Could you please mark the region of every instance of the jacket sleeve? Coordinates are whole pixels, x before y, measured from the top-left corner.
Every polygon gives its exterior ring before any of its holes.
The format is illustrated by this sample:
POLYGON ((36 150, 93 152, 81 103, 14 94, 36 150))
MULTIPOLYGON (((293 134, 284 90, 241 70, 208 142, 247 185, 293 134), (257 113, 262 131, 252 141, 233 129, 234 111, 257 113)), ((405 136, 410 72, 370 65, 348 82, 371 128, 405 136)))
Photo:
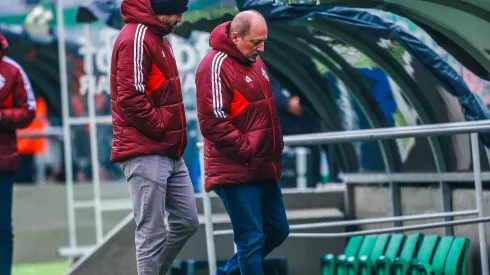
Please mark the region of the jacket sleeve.
POLYGON ((19 67, 15 76, 12 94, 12 108, 4 105, 0 109, 0 129, 14 130, 27 127, 33 120, 35 115, 36 101, 29 79, 23 70, 19 67))
POLYGON ((204 138, 212 143, 216 149, 229 158, 235 160, 240 160, 245 163, 249 162, 252 156, 252 151, 250 143, 246 136, 240 132, 229 117, 229 111, 232 94, 230 86, 226 83, 232 83, 234 73, 230 70, 226 72, 221 69, 221 65, 218 61, 219 66, 206 66, 198 71, 196 75, 197 110, 200 130, 204 138))
POLYGON ((135 128, 145 135, 155 140, 160 140, 164 131, 164 122, 157 109, 153 107, 145 93, 147 80, 152 65, 152 61, 150 51, 150 46, 145 39, 146 27, 139 24, 136 30, 135 35, 129 39, 124 40, 120 45, 118 49, 117 62, 117 101, 123 110, 126 117, 132 124, 135 128))

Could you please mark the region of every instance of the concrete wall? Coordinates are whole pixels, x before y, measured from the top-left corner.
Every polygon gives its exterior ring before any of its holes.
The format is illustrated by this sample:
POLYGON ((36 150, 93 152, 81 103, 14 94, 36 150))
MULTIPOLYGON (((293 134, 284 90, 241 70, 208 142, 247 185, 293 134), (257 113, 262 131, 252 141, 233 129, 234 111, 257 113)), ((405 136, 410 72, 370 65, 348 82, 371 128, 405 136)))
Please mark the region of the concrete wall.
MULTIPOLYGON (((33 186, 15 185, 14 192, 13 221, 15 242, 14 249, 14 262, 23 262, 51 261, 61 259, 56 252, 59 247, 68 246, 68 229, 66 195, 66 188, 62 185, 53 185, 33 186)), ((77 220, 77 233, 79 245, 87 245, 95 243, 94 208, 76 210, 77 220)), ((103 187, 102 194, 108 198, 122 198, 129 195, 126 184, 110 184, 103 187)), ((122 219, 130 213, 128 210, 113 212, 108 212, 103 215, 104 232, 108 232, 112 228, 122 219)), ((92 198, 92 185, 76 185, 76 200, 86 200, 92 198)))
MULTIPOLYGON (((114 275, 131 275, 137 273, 136 269, 134 241, 134 235, 135 225, 133 221, 129 221, 114 237, 108 239, 106 243, 92 255, 86 259, 69 274, 74 275, 91 275, 95 274, 114 275)), ((332 239, 299 239, 289 238, 268 257, 275 258, 285 258, 288 262, 288 275, 320 274, 320 259, 323 254, 328 253, 333 253, 337 254, 342 252, 346 242, 342 239, 330 240, 332 239)), ((197 233, 191 238, 176 259, 186 259, 207 260, 206 243, 205 237, 204 224, 201 225, 197 233)), ((220 236, 215 238, 215 242, 216 256, 218 260, 224 260, 229 258, 233 253, 233 247, 232 236, 220 236)), ((313 219, 305 217, 301 218, 296 217, 290 224, 298 223, 328 221, 334 221, 342 219, 343 214, 335 210, 324 212, 324 216, 317 219, 313 219)), ((230 223, 225 219, 214 224, 214 230, 232 229, 230 223)), ((323 232, 336 233, 344 231, 343 226, 338 228, 327 230, 304 230, 301 232, 323 232)))
MULTIPOLYGON (((15 262, 25 262, 52 261, 61 259, 56 252, 59 247, 68 246, 68 231, 66 197, 66 188, 62 185, 26 186, 19 185, 15 187, 14 198, 15 262)), ((326 253, 341 253, 345 245, 345 239, 296 239, 290 238, 281 247, 272 253, 269 257, 287 257, 291 275, 303 275, 306 270, 312 274, 319 274, 320 268, 320 257, 326 253)), ((100 272, 101 268, 110 268, 105 274, 135 274, 134 229, 134 222, 130 220, 122 228, 115 238, 108 240, 107 245, 88 261, 87 265, 73 274, 93 274, 95 269, 100 272)), ((291 220, 291 224, 308 222, 333 221, 343 219, 343 186, 332 186, 328 191, 313 193, 309 192, 297 193, 285 190, 284 199, 287 210, 316 209, 317 215, 311 211, 305 215, 298 215, 291 220)), ((95 243, 94 213, 92 208, 76 210, 78 245, 90 245, 95 243)), ((200 230, 189 242, 180 254, 178 259, 207 259, 204 231, 202 224, 200 230)), ((121 183, 109 184, 102 184, 102 196, 107 199, 129 199, 127 184, 121 183)), ((130 210, 107 212, 103 215, 104 233, 108 232, 130 214, 130 210)), ((231 236, 221 236, 216 238, 217 259, 227 259, 233 252, 231 236)), ((92 186, 85 184, 75 186, 76 201, 88 200, 92 198, 92 186)), ((223 214, 225 210, 217 197, 213 196, 212 203, 214 213, 223 214)), ((304 230, 295 232, 343 232, 345 228, 340 227, 328 230, 304 230)), ((230 228, 228 221, 215 225, 215 229, 221 229, 230 228)), ((197 197, 198 212, 202 214, 202 199, 197 197)))
MULTIPOLYGON (((74 267, 71 275, 91 275, 95 273, 124 275, 136 273, 134 241, 134 233, 135 225, 132 220, 128 220, 113 237, 108 237, 104 244, 92 254, 80 260, 74 267)), ((340 209, 343 205, 343 189, 334 187, 322 192, 295 192, 285 191, 283 195, 285 205, 287 209, 290 224, 336 221, 343 219, 344 215, 340 209)), ((326 253, 340 254, 343 250, 345 245, 345 239, 301 239, 289 238, 269 256, 271 257, 287 259, 289 275, 320 274, 320 257, 326 253)), ((197 233, 191 238, 176 259, 186 259, 207 260, 206 242, 204 229, 203 216, 200 216, 201 225, 197 233)), ((214 230, 231 229, 231 225, 219 199, 213 195, 212 202, 214 215, 213 219, 214 230)), ((215 238, 216 257, 220 260, 225 260, 233 254, 233 244, 231 236, 220 236, 215 238)), ((338 228, 295 231, 296 232, 326 232, 337 233, 345 231, 343 227, 338 228)), ((199 197, 197 205, 202 205, 199 197)), ((201 207, 197 210, 202 213, 201 207)))

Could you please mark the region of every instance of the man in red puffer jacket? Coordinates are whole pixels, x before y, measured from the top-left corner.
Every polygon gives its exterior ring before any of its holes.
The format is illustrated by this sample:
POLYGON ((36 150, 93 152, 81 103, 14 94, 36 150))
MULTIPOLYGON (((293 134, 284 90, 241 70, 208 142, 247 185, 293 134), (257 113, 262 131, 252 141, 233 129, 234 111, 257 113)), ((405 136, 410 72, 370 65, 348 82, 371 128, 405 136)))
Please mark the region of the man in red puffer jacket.
POLYGON ((119 162, 129 184, 135 221, 137 225, 135 238, 138 275, 149 275, 166 274, 175 258, 189 238, 196 232, 199 224, 193 188, 186 166, 182 158, 187 143, 186 132, 186 122, 180 81, 171 45, 165 36, 173 32, 174 26, 182 20, 182 15, 187 9, 188 0, 124 0, 121 6, 122 18, 127 24, 121 31, 114 44, 111 66, 111 104, 113 120, 113 146, 111 154, 111 162, 119 162), (167 233, 164 212, 168 213, 168 231, 167 233))
POLYGON ((197 105, 200 128, 204 139, 205 185, 206 191, 214 190, 221 199, 230 217, 234 232, 234 239, 238 249, 225 266, 220 268, 217 274, 230 274, 238 270, 243 275, 263 275, 262 264, 263 258, 284 241, 290 232, 278 180, 281 174, 281 154, 284 146, 282 134, 276 112, 276 106, 267 69, 259 56, 264 50, 264 43, 267 37, 267 26, 263 17, 255 11, 246 11, 236 15, 232 22, 227 22, 215 28, 210 35, 210 45, 212 50, 202 61, 196 73, 197 105))
POLYGON ((29 80, 26 74, 19 64, 5 55, 8 48, 8 43, 4 36, 0 35, 0 274, 11 274, 11 270, 13 247, 12 218, 12 212, 13 188, 15 173, 20 167, 20 160, 17 148, 17 143, 16 130, 26 127, 31 123, 35 116, 36 100, 29 80))

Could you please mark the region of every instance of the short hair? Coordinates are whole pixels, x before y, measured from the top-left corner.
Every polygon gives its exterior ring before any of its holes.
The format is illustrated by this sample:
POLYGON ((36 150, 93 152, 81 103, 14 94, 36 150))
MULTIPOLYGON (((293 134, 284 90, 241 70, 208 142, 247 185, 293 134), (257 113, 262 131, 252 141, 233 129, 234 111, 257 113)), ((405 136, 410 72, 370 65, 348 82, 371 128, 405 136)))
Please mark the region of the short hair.
POLYGON ((249 34, 252 24, 253 16, 249 16, 253 13, 259 16, 265 21, 265 19, 262 14, 255 10, 246 10, 236 14, 231 23, 230 28, 230 34, 234 32, 236 32, 241 36, 245 36, 249 34))

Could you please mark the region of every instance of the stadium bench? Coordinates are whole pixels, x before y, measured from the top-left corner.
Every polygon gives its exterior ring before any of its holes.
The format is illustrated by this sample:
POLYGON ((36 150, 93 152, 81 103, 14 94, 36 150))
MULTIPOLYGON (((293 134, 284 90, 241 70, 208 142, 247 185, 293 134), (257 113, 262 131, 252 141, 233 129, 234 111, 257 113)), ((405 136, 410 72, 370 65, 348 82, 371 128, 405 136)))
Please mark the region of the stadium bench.
POLYGON ((339 255, 328 254, 321 258, 322 275, 364 275, 379 274, 386 275, 391 274, 400 275, 404 274, 417 275, 427 274, 436 275, 466 275, 469 244, 469 239, 464 237, 445 236, 441 237, 436 235, 424 235, 420 233, 416 233, 407 236, 400 234, 394 234, 390 235, 386 234, 376 235, 358 236, 350 238, 343 254, 339 255))
POLYGON ((460 237, 454 240, 452 244, 450 249, 449 254, 446 260, 447 264, 445 264, 444 269, 444 273, 442 274, 449 275, 467 275, 467 263, 469 247, 470 242, 468 238, 460 237))
POLYGON ((431 261, 429 256, 424 260, 418 259, 412 264, 413 268, 412 274, 441 275, 445 274, 448 275, 466 275, 467 271, 467 257, 469 246, 469 239, 463 237, 444 236, 441 239, 435 251, 431 261))
POLYGON ((432 261, 435 252, 441 238, 436 235, 430 235, 428 236, 424 236, 416 257, 409 263, 404 262, 406 266, 405 270, 409 272, 402 274, 411 274, 415 275, 419 274, 422 269, 418 269, 418 266, 423 264, 430 265, 432 261))
POLYGON ((364 236, 357 236, 350 238, 350 239, 344 251, 344 254, 338 255, 331 254, 327 254, 322 257, 322 275, 329 274, 336 274, 338 275, 345 274, 345 267, 346 259, 352 256, 356 257, 364 239, 364 236))
POLYGON ((423 239, 423 235, 421 233, 417 233, 407 237, 400 254, 395 260, 393 266, 395 275, 403 275, 408 274, 408 270, 412 261, 416 254, 423 239))
POLYGON ((390 241, 386 250, 384 254, 375 259, 374 263, 374 270, 369 270, 371 275, 375 269, 375 274, 386 275, 391 275, 392 266, 394 261, 395 261, 401 250, 406 237, 401 234, 395 234, 391 236, 390 241))
MULTIPOLYGON (((374 270, 374 264, 379 257, 383 255, 387 247, 390 242, 390 234, 383 234, 379 235, 373 248, 370 254, 364 255, 359 256, 359 273, 357 274, 364 275, 370 275, 374 272, 371 271, 374 270)), ((401 234, 400 237, 404 237, 401 234)))
POLYGON ((358 252, 358 253, 357 257, 353 256, 348 257, 346 262, 345 267, 346 274, 359 274, 360 259, 368 256, 371 254, 374 247, 379 236, 375 235, 369 235, 367 236, 366 236, 358 252))
POLYGON ((443 236, 440 241, 435 252, 432 262, 424 261, 417 261, 413 264, 414 270, 418 271, 418 273, 425 274, 432 274, 436 275, 436 274, 440 275, 444 274, 444 269, 447 257, 449 253, 450 249, 455 237, 451 236, 443 236))

